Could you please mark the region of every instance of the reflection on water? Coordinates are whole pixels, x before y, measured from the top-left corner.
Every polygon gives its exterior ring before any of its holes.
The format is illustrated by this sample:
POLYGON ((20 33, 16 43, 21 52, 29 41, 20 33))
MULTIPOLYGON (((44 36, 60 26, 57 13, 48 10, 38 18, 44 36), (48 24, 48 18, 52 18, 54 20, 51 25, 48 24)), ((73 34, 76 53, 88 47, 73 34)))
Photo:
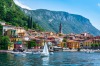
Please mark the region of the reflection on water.
POLYGON ((19 54, 14 54, 14 56, 21 56, 25 57, 27 55, 24 53, 17 53, 19 54))
POLYGON ((43 64, 41 65, 49 65, 49 57, 42 57, 43 64))
POLYGON ((0 53, 0 66, 100 66, 100 53, 92 53, 88 54, 90 53, 78 52, 54 52, 54 54, 49 56, 50 57, 41 57, 40 55, 26 54, 26 56, 21 56, 23 55, 16 56, 12 54, 8 53, 0 53))

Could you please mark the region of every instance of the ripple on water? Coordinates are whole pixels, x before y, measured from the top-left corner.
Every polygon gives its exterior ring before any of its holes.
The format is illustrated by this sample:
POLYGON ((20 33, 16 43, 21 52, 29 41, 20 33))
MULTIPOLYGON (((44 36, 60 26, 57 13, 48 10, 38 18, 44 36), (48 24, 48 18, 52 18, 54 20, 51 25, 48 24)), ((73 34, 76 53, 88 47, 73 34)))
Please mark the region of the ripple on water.
POLYGON ((21 56, 15 56, 11 54, 7 53, 0 53, 0 66, 100 66, 100 53, 94 53, 90 54, 82 52, 54 52, 54 54, 49 56, 50 57, 40 57, 40 55, 27 54, 25 57, 21 56))

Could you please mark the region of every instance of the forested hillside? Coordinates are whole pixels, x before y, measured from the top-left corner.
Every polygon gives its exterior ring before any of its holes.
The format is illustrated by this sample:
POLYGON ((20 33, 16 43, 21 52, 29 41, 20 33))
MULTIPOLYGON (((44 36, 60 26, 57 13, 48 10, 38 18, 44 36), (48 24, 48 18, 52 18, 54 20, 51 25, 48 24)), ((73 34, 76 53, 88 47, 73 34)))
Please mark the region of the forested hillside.
POLYGON ((28 16, 27 16, 21 11, 19 6, 16 5, 13 1, 14 0, 0 0, 0 21, 4 21, 8 24, 16 26, 20 26, 26 28, 35 29, 39 29, 40 30, 43 28, 39 27, 40 26, 35 23, 34 24, 34 20, 32 20, 32 24, 28 24, 28 22, 31 20, 27 19, 30 17, 28 16), (29 28, 31 27, 28 27, 28 25, 33 27, 29 28))

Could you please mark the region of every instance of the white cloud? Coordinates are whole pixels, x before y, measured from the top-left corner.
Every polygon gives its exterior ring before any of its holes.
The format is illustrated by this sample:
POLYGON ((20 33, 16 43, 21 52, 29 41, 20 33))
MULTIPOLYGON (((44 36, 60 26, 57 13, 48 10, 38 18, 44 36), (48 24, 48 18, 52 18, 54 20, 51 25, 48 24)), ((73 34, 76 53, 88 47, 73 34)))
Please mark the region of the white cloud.
POLYGON ((100 7, 100 3, 98 3, 99 8, 100 7))
POLYGON ((32 10, 31 8, 19 2, 19 0, 12 0, 16 3, 15 4, 23 8, 27 9, 32 10))

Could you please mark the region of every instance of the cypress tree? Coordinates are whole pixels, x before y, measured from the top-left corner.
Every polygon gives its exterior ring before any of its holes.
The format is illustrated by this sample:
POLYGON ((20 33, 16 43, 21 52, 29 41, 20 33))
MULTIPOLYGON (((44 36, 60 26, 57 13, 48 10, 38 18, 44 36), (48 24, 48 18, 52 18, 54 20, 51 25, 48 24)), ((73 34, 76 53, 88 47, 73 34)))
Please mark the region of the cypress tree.
POLYGON ((28 18, 27 25, 28 23, 28 28, 32 29, 33 27, 32 17, 30 15, 28 18))
POLYGON ((30 17, 28 17, 28 18, 27 25, 28 23, 27 27, 29 28, 30 17))
POLYGON ((32 16, 30 19, 30 27, 32 30, 33 27, 32 16))

